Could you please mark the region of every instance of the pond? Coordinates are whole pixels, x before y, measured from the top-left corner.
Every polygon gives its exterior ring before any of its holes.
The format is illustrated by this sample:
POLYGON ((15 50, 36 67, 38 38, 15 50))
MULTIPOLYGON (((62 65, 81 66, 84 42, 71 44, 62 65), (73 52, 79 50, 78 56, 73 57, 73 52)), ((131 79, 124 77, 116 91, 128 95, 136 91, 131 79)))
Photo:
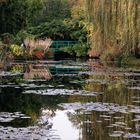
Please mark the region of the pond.
POLYGON ((133 140, 140 139, 140 68, 118 67, 114 65, 110 66, 103 66, 97 61, 78 61, 66 60, 64 61, 40 61, 14 62, 9 66, 0 72, 0 139, 5 140, 29 140, 33 139, 46 140, 125 140, 129 139, 133 140))

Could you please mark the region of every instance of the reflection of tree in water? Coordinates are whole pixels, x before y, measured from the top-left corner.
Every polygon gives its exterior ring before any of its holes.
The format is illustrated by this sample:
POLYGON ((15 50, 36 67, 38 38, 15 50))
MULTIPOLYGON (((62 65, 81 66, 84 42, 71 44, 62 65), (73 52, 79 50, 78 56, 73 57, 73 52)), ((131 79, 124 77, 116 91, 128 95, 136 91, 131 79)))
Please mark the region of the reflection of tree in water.
MULTIPOLYGON (((74 112, 69 112, 68 115, 69 119, 77 129, 77 126, 81 128, 81 134, 83 139, 81 140, 92 140, 90 139, 97 140, 101 139, 108 140, 112 140, 116 139, 121 140, 125 140, 124 136, 128 136, 126 134, 130 133, 130 137, 132 133, 133 134, 139 135, 140 127, 140 121, 139 116, 137 111, 134 113, 122 113, 112 112, 112 114, 108 112, 101 112, 91 111, 87 112, 80 110, 73 113, 74 112), (113 134, 115 133, 114 137, 110 137, 109 135, 113 134), (117 133, 121 137, 116 137, 117 133)), ((115 72, 107 71, 102 71, 104 72, 98 71, 100 72, 95 72, 94 75, 89 75, 89 79, 87 81, 83 86, 83 89, 90 91, 103 92, 103 94, 97 96, 95 102, 111 103, 118 104, 121 106, 125 106, 129 108, 130 109, 135 106, 139 106, 139 94, 137 90, 133 90, 128 88, 129 87, 138 86, 137 80, 138 81, 140 77, 136 76, 133 76, 136 74, 132 73, 125 73, 122 71, 115 72)))
MULTIPOLYGON (((90 115, 82 113, 79 109, 79 111, 73 112, 68 112, 67 114, 69 118, 69 119, 72 123, 75 128, 76 126, 76 128, 81 130, 80 138, 81 136, 82 138, 82 140, 90 140, 96 138, 95 135, 97 133, 96 131, 96 127, 94 123, 93 124, 93 120, 90 120, 91 114, 90 115)), ((93 119, 93 116, 92 117, 93 119)))
POLYGON ((49 73, 48 69, 44 68, 33 68, 33 65, 30 64, 28 67, 29 68, 25 71, 24 75, 24 79, 44 79, 48 80, 52 78, 52 76, 50 72, 49 73))
POLYGON ((25 120, 26 121, 21 121, 19 120, 12 123, 10 124, 16 126, 22 126, 20 127, 27 125, 28 127, 28 125, 36 123, 41 115, 43 109, 44 110, 49 110, 53 113, 49 113, 53 116, 56 114, 54 113, 58 108, 57 104, 59 104, 68 100, 68 97, 64 96, 43 96, 31 94, 22 94, 21 91, 22 93, 21 89, 12 88, 12 91, 10 87, 5 87, 7 88, 3 88, 0 92, 0 112, 21 112, 32 118, 29 121, 25 120), (8 100, 8 104, 7 102, 8 100))
POLYGON ((97 72, 95 71, 93 75, 89 75, 88 79, 87 79, 85 84, 83 85, 83 89, 93 92, 102 92, 103 94, 98 96, 98 101, 105 102, 110 102, 117 103, 120 105, 124 105, 133 104, 132 96, 138 96, 138 92, 133 90, 130 90, 129 87, 139 86, 137 81, 138 81, 140 77, 136 76, 129 74, 127 74, 131 76, 127 76, 123 71, 114 72, 110 71, 97 72))
POLYGON ((55 110, 50 110, 42 108, 41 111, 40 117, 39 118, 37 122, 37 124, 39 124, 41 126, 48 125, 50 128, 52 125, 52 124, 50 120, 56 115, 55 112, 55 110))
POLYGON ((76 112, 67 112, 67 117, 68 115, 69 119, 73 124, 73 126, 79 129, 80 129, 81 119, 79 115, 79 111, 74 111, 76 112))
POLYGON ((124 138, 122 137, 126 134, 130 133, 130 137, 132 132, 132 134, 137 134, 138 136, 139 132, 137 131, 139 131, 137 127, 140 125, 137 120, 137 122, 132 121, 134 118, 134 114, 124 114, 120 113, 110 114, 103 112, 97 112, 93 111, 89 112, 83 112, 79 110, 80 111, 72 112, 68 112, 68 116, 70 121, 72 122, 73 126, 81 130, 81 134, 82 140, 98 140, 102 139, 107 140, 114 140, 114 137, 110 137, 109 135, 115 132, 119 134, 122 132, 121 136, 120 137, 116 137, 116 139, 121 140, 125 140, 128 138, 124 138))

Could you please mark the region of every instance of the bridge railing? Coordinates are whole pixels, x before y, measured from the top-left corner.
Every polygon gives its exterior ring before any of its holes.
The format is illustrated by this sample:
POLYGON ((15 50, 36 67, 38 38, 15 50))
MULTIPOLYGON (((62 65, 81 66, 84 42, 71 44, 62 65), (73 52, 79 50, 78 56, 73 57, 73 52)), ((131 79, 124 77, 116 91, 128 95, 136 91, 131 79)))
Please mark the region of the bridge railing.
POLYGON ((53 42, 50 48, 52 48, 56 50, 57 50, 64 47, 71 47, 77 44, 79 44, 79 42, 77 41, 53 41, 53 42))

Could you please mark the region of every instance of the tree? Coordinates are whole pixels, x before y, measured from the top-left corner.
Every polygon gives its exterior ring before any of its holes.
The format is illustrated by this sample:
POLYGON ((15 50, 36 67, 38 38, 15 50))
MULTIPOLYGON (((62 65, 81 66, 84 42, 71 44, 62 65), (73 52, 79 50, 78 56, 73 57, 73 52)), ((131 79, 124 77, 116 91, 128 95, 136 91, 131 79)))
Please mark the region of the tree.
POLYGON ((87 0, 87 11, 89 16, 89 20, 94 24, 94 32, 92 37, 91 40, 93 47, 97 49, 100 53, 104 53, 106 50, 110 50, 110 48, 115 48, 113 52, 113 53, 117 51, 122 53, 125 55, 132 55, 130 54, 136 55, 138 48, 140 50, 139 46, 140 42, 139 43, 140 37, 140 13, 140 1, 138 0, 91 0, 87 0))
POLYGON ((34 20, 37 16, 39 13, 41 6, 41 1, 39 0, 23 0, 25 1, 19 0, 5 0, 0 3, 0 34, 8 32, 14 34, 16 34, 19 30, 25 28, 28 24, 32 24, 30 23, 35 21, 34 20))

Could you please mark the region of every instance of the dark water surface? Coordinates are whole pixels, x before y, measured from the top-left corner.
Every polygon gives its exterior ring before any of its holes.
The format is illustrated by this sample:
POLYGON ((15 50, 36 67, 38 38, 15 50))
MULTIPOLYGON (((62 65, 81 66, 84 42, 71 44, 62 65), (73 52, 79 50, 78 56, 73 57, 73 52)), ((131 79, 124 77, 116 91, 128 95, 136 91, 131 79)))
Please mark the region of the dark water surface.
POLYGON ((38 62, 30 62, 22 63, 16 62, 6 69, 0 71, 0 140, 31 140, 35 139, 42 140, 130 140, 135 140, 140 139, 140 68, 119 68, 115 66, 109 67, 102 66, 91 62, 57 61, 42 61, 38 62))

